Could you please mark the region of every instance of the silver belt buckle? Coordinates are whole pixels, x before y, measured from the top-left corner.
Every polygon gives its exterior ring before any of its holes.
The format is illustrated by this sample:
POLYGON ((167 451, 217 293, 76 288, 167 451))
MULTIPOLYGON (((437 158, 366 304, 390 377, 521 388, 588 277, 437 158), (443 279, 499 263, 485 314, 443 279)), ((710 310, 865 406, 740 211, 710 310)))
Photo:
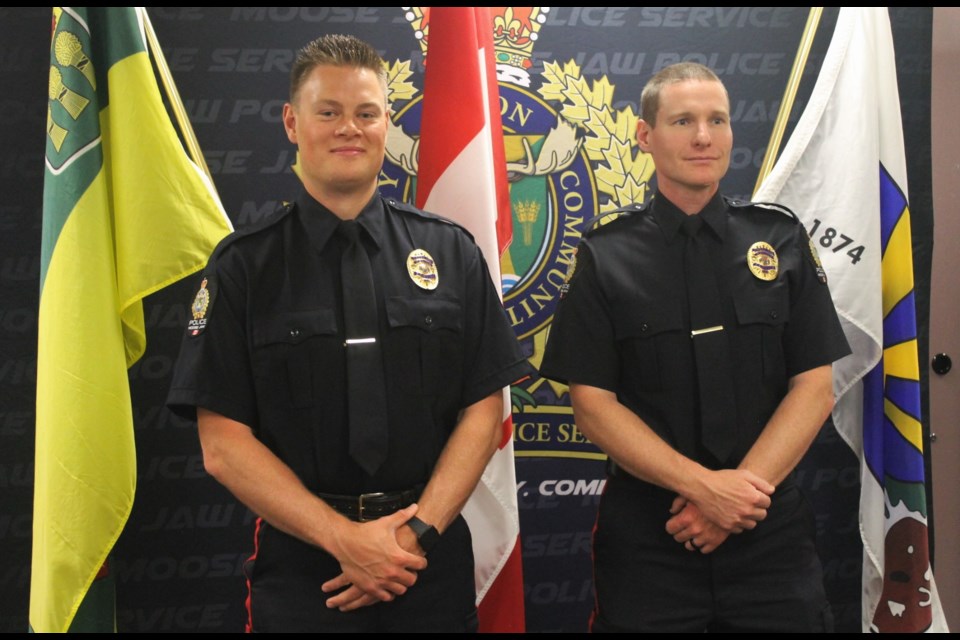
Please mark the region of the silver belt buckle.
POLYGON ((382 497, 386 494, 382 492, 370 493, 360 494, 358 498, 358 522, 366 522, 377 518, 368 519, 364 517, 364 500, 382 497))

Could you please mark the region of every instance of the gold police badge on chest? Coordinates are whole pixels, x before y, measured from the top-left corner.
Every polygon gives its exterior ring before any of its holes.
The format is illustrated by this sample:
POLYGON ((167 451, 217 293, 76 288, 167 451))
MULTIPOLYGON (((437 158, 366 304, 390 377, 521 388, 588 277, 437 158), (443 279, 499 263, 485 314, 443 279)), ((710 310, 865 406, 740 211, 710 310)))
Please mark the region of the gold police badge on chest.
POLYGON ((760 280, 769 281, 776 279, 778 272, 778 257, 776 252, 770 244, 761 241, 755 243, 748 249, 747 256, 747 264, 752 274, 760 280))
POLYGON ((416 285, 425 290, 433 290, 437 288, 439 281, 439 277, 437 267, 435 262, 428 252, 422 249, 414 249, 409 255, 406 263, 409 276, 416 285))

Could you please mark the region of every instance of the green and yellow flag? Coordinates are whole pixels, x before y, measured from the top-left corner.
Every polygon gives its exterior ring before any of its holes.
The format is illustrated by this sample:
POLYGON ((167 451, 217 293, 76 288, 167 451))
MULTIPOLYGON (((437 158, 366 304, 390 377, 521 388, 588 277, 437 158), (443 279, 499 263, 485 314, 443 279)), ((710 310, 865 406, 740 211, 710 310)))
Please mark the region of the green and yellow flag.
POLYGON ((212 186, 186 155, 163 104, 145 43, 143 17, 134 8, 55 8, 53 12, 43 214, 37 386, 35 491, 31 593, 29 621, 36 632, 67 632, 94 580, 118 538, 131 512, 136 480, 133 422, 127 370, 143 354, 146 342, 141 300, 147 295, 201 268, 218 240, 232 230, 212 186))

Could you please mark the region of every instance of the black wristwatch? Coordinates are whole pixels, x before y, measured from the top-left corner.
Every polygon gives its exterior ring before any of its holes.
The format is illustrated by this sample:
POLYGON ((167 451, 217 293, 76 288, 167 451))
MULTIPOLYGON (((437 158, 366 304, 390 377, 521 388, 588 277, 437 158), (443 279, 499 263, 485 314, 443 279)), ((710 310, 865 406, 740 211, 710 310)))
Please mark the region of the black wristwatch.
POLYGON ((424 522, 416 517, 412 517, 405 523, 415 532, 419 544, 425 553, 429 553, 440 540, 440 534, 435 527, 424 522))

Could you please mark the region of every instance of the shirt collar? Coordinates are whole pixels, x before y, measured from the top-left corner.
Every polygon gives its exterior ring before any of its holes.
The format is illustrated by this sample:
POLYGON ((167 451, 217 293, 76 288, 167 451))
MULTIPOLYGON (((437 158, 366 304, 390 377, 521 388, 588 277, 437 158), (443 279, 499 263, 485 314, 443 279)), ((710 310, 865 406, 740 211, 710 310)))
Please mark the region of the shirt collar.
MULTIPOLYGON (((334 234, 340 219, 327 208, 316 200, 305 190, 301 190, 296 200, 301 222, 311 243, 318 252, 323 250, 329 240, 334 234)), ((375 192, 374 196, 364 207, 356 219, 373 241, 378 249, 381 245, 384 223, 384 209, 379 192, 375 192)))
MULTIPOLYGON (((653 215, 667 242, 672 243, 678 234, 682 223, 687 214, 677 207, 658 190, 652 202, 653 215)), ((700 215, 706 227, 710 228, 720 240, 724 239, 727 225, 726 204, 718 190, 702 210, 694 215, 700 215)))

